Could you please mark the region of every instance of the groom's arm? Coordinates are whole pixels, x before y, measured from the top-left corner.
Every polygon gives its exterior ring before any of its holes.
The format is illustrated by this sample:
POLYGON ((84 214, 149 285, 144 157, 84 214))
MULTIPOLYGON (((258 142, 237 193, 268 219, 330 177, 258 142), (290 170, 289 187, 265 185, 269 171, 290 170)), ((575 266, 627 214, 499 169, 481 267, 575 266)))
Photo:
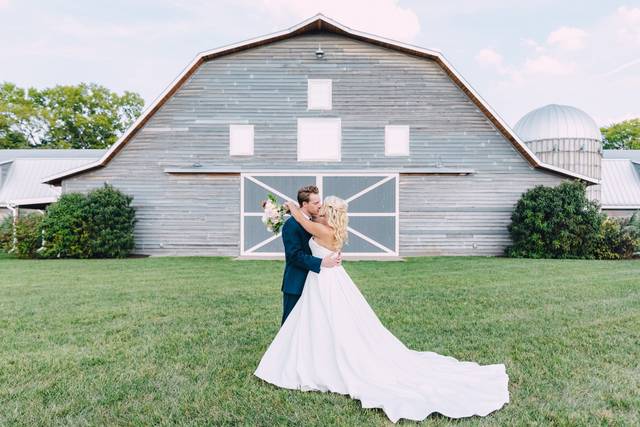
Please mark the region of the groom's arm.
POLYGON ((308 254, 303 250, 302 239, 297 231, 299 230, 291 229, 285 224, 282 235, 285 251, 286 260, 301 268, 319 273, 321 267, 322 259, 308 254))

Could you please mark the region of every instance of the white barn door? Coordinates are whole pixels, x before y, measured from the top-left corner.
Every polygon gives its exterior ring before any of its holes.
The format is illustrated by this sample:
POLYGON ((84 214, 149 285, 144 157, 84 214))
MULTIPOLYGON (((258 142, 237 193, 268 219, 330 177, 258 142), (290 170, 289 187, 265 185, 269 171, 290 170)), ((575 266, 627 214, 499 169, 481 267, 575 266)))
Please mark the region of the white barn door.
POLYGON ((315 185, 319 188, 321 198, 330 195, 337 196, 349 202, 349 229, 348 243, 343 249, 344 256, 397 256, 399 243, 398 204, 398 174, 353 174, 343 173, 301 174, 279 173, 246 173, 241 175, 241 256, 284 256, 284 249, 280 234, 272 235, 261 222, 262 211, 261 202, 270 193, 274 194, 280 203, 289 200, 296 201, 298 188, 308 185, 315 185))

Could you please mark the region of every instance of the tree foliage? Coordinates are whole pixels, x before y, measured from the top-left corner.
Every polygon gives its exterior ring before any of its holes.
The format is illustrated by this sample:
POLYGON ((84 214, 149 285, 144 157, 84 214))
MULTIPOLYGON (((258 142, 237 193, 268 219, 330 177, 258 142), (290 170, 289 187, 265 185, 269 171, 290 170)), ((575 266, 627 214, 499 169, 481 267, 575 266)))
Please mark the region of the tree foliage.
POLYGON ((628 120, 619 123, 613 124, 608 127, 600 128, 604 139, 603 144, 603 149, 640 149, 640 118, 628 120))
POLYGON ((137 93, 129 92, 119 95, 98 84, 61 85, 40 90, 35 88, 23 89, 11 83, 4 82, 0 87, 0 148, 106 148, 113 144, 117 139, 141 113, 144 101, 137 93))

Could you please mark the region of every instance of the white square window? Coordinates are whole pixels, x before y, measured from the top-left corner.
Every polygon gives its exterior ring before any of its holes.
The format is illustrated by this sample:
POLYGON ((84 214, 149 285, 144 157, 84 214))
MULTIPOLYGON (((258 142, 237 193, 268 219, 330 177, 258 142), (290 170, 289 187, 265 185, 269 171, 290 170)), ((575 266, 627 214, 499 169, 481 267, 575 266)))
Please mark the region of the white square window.
POLYGON ((332 110, 332 79, 308 79, 308 110, 332 110))
POLYGON ((387 125, 385 128, 385 156, 408 156, 409 152, 410 130, 409 126, 403 125, 387 125))
POLYGON ((341 161, 341 118, 298 118, 298 161, 341 161))
POLYGON ((230 155, 234 156, 253 155, 254 151, 254 125, 229 125, 230 145, 230 155))

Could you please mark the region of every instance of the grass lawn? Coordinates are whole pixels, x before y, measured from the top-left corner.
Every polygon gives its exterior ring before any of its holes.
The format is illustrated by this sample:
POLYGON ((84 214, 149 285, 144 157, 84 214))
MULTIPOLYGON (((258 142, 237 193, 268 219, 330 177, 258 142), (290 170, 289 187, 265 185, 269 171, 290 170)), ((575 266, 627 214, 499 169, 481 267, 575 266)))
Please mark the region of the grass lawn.
MULTIPOLYGON (((18 260, 0 254, 0 425, 147 425, 166 424, 211 425, 391 425, 380 409, 361 409, 360 402, 338 394, 284 390, 263 382, 251 374, 278 329, 281 312, 281 261, 235 261, 224 258, 136 258, 121 260, 18 260)), ((510 379, 510 403, 490 416, 453 420, 437 415, 429 416, 423 425, 640 425, 640 261, 525 260, 475 257, 410 258, 407 262, 345 262, 345 267, 386 326, 409 347, 487 364, 505 362, 510 379)))

